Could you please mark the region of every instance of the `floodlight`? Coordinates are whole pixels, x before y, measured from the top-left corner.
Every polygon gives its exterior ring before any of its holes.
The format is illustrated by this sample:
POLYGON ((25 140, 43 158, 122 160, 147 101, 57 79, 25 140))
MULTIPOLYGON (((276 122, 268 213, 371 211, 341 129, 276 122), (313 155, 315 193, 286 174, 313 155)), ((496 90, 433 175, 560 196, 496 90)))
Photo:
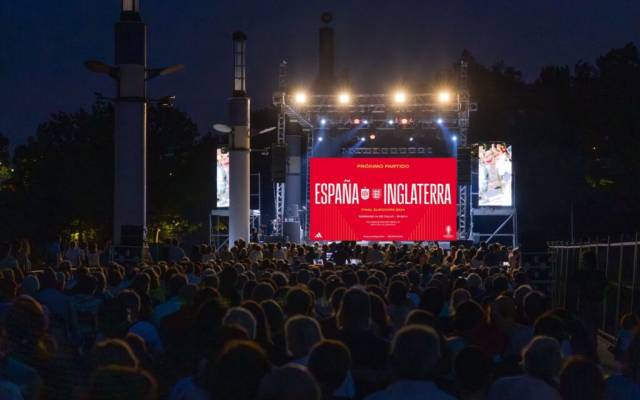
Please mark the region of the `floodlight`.
POLYGON ((354 118, 353 121, 354 124, 359 125, 361 121, 359 118, 354 118))
POLYGON ((323 137, 321 135, 319 138, 318 136, 318 141, 321 142, 323 141, 323 137))
POLYGON ((345 92, 342 92, 338 94, 338 103, 342 105, 345 105, 350 103, 351 101, 351 97, 349 93, 345 92))
POLYGON ((405 92, 403 91, 397 91, 396 93, 395 91, 393 98, 395 103, 398 104, 402 104, 406 102, 407 98, 407 96, 405 92))
POLYGON ((369 137, 371 140, 375 140, 376 136, 373 132, 372 135, 371 133, 369 137))
POLYGON ((300 105, 306 103, 307 101, 307 94, 303 91, 299 91, 294 94, 294 101, 295 103, 300 105))
POLYGON ((361 137, 360 140, 360 141, 364 142, 366 140, 365 137, 361 137))
POLYGON ((413 142, 414 140, 413 136, 412 138, 411 136, 409 139, 410 142, 413 142))
POLYGON ((390 119, 387 121, 388 125, 394 125, 394 120, 392 119, 390 119))
POLYGON ((366 124, 364 125, 368 124, 368 120, 366 119, 365 118, 362 122, 364 123, 362 124, 366 124))
POLYGON ((437 96, 439 104, 440 103, 447 103, 451 101, 451 94, 450 92, 446 90, 443 90, 439 92, 437 96))
POLYGON ((442 118, 438 118, 436 121, 437 123, 441 125, 444 122, 442 118))
POLYGON ((325 125, 326 125, 327 120, 324 118, 323 118, 320 120, 320 124, 324 126, 325 125))
POLYGON ((408 124, 408 119, 406 118, 402 118, 400 121, 402 125, 404 125, 408 124))
POLYGON ((453 135, 451 139, 452 139, 452 141, 456 142, 457 140, 457 136, 455 135, 453 135))

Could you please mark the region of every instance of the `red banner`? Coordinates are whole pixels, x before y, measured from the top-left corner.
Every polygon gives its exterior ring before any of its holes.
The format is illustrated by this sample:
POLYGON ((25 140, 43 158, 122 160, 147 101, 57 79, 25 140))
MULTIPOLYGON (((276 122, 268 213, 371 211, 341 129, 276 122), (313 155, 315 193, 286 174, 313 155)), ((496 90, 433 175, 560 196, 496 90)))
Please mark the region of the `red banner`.
POLYGON ((310 240, 321 241, 365 240, 372 241, 397 241, 452 240, 456 238, 457 193, 456 162, 455 158, 312 158, 310 165, 310 240))

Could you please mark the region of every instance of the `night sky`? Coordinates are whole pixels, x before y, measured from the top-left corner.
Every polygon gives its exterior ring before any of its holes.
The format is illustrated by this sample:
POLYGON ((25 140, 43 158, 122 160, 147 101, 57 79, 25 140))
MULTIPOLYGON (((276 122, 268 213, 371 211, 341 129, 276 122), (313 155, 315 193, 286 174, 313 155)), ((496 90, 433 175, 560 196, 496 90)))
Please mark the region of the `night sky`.
MULTIPOLYGON (((266 105, 277 86, 278 62, 286 58, 290 66, 291 81, 302 84, 314 80, 317 60, 317 33, 321 11, 333 10, 337 44, 336 71, 339 77, 345 69, 358 92, 386 90, 400 83, 424 82, 433 79, 436 72, 457 59, 465 47, 481 62, 489 65, 500 59, 521 70, 528 81, 534 79, 542 66, 549 64, 573 65, 579 59, 591 61, 612 47, 620 47, 633 40, 640 45, 640 0, 539 0, 535 1, 493 0, 405 0, 323 0, 141 0, 142 18, 148 24, 149 66, 164 66, 183 62, 187 68, 176 75, 158 78, 150 83, 150 96, 157 97, 172 94, 177 95, 177 106, 192 115, 201 132, 206 132, 212 124, 225 119, 225 100, 231 91, 231 32, 244 29, 248 36, 248 88, 255 108, 266 105)), ((120 0, 0 0, 0 91, 3 95, 0 111, 0 130, 16 144, 24 142, 53 111, 72 111, 91 105, 96 90, 108 96, 114 93, 113 83, 106 77, 91 74, 81 65, 85 59, 98 59, 113 63, 113 25, 119 17, 120 0)))

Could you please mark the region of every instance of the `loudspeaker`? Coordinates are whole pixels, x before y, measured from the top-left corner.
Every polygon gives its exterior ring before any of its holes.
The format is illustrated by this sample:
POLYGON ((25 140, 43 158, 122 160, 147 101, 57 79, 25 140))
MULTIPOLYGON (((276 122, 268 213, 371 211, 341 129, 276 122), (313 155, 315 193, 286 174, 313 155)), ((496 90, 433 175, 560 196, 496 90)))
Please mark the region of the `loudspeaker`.
POLYGON ((458 185, 471 185, 471 152, 469 147, 458 147, 457 160, 458 185))
POLYGON ((271 149, 271 173, 272 181, 276 183, 284 183, 286 180, 286 144, 272 144, 271 149))
POLYGON ((134 246, 139 247, 143 246, 144 230, 142 226, 126 225, 121 225, 121 246, 134 246))

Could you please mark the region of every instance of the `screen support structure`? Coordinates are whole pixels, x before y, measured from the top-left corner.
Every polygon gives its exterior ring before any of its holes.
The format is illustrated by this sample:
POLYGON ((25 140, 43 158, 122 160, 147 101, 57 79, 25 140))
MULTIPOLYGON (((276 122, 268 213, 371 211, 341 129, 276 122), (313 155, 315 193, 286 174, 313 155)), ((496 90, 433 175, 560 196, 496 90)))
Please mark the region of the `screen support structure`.
MULTIPOLYGON (((339 123, 350 120, 349 115, 356 113, 363 115, 382 116, 381 122, 386 121, 386 112, 392 113, 398 111, 390 94, 352 94, 349 106, 337 104, 336 95, 322 95, 310 94, 304 105, 296 105, 293 93, 286 93, 286 62, 281 62, 279 91, 273 94, 272 103, 279 109, 277 132, 278 143, 285 143, 286 122, 298 124, 306 136, 307 148, 306 158, 307 172, 305 187, 309 188, 308 161, 313 155, 314 132, 318 129, 319 116, 328 116, 339 123)), ((468 64, 464 60, 459 63, 459 87, 450 104, 444 106, 437 101, 437 92, 411 93, 412 100, 401 107, 405 115, 416 116, 415 120, 423 126, 433 125, 433 116, 445 115, 445 125, 453 132, 457 133, 459 147, 467 146, 470 113, 477 110, 477 104, 472 102, 468 86, 468 64)), ((470 225, 468 219, 471 215, 470 194, 470 185, 464 184, 458 186, 458 239, 464 240, 471 239, 470 225)), ((275 235, 282 236, 284 232, 285 211, 287 207, 285 196, 286 185, 282 183, 274 183, 275 211, 276 215, 274 230, 275 235)), ((309 217, 308 216, 309 204, 308 191, 302 203, 307 206, 303 217, 297 216, 297 220, 304 229, 304 237, 308 238, 309 217)))
MULTIPOLYGON (((471 186, 470 191, 471 197, 469 202, 471 206, 470 210, 469 239, 474 240, 476 242, 484 241, 488 243, 497 242, 510 245, 514 248, 519 246, 516 199, 516 183, 515 162, 512 171, 512 201, 511 206, 479 206, 479 188, 471 186)), ((471 175, 471 182, 478 182, 477 154, 471 157, 472 162, 471 175)))
MULTIPOLYGON (((458 142, 460 147, 467 148, 467 143, 469 124, 469 120, 471 108, 470 95, 468 85, 468 63, 461 59, 459 67, 459 99, 460 107, 458 111, 458 142)), ((468 213, 470 215, 469 198, 470 186, 464 182, 458 185, 458 221, 457 232, 459 241, 469 239, 469 234, 467 220, 468 213)), ((470 164, 468 167, 471 168, 470 164)))

